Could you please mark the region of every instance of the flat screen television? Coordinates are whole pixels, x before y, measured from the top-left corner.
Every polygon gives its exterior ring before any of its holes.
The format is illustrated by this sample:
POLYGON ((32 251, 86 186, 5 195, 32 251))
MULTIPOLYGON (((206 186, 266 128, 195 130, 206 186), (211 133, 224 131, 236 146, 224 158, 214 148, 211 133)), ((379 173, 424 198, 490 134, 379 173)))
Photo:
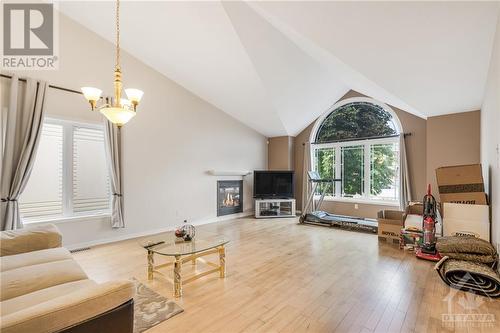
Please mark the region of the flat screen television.
POLYGON ((254 198, 264 199, 269 198, 282 198, 286 199, 294 197, 294 171, 254 171, 254 181, 253 194, 254 198))

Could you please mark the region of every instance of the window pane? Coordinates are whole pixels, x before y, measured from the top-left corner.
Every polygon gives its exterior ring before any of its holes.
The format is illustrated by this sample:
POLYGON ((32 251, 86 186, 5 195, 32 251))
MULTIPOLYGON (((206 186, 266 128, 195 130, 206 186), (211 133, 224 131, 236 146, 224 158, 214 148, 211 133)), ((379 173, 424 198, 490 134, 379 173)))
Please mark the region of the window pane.
POLYGON ((60 216, 63 214, 62 182, 63 172, 63 127, 60 125, 44 123, 35 162, 27 185, 22 194, 19 201, 20 212, 23 219, 27 221, 36 219, 60 216))
POLYGON ((323 121, 316 135, 316 142, 322 143, 333 142, 339 140, 345 140, 393 135, 397 133, 396 127, 394 123, 392 115, 380 106, 367 102, 354 102, 342 106, 332 111, 323 121))
POLYGON ((342 165, 341 169, 342 175, 342 197, 359 197, 363 195, 364 191, 364 146, 347 146, 341 148, 341 160, 342 165))
POLYGON ((397 143, 392 143, 390 144, 375 144, 371 146, 371 152, 370 159, 371 163, 370 170, 371 174, 370 185, 370 194, 372 199, 387 200, 398 200, 399 192, 398 190, 399 186, 398 153, 399 154, 397 143))
MULTIPOLYGON (((321 178, 328 179, 333 179, 335 173, 334 168, 335 154, 335 150, 332 148, 321 148, 315 150, 316 158, 316 164, 315 168, 320 174, 321 178)), ((326 190, 325 195, 330 196, 334 196, 334 185, 330 183, 321 183, 318 187, 317 194, 321 194, 326 190)))
POLYGON ((73 134, 73 209, 74 213, 104 211, 109 210, 110 204, 110 190, 108 170, 105 156, 104 139, 104 134, 102 130, 79 127, 74 127, 73 134))

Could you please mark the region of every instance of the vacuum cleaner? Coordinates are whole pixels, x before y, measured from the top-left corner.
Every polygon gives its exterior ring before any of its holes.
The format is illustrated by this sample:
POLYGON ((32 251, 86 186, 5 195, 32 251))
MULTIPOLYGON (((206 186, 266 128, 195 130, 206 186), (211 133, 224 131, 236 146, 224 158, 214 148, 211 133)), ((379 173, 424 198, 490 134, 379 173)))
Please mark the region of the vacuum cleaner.
POLYGON ((433 261, 438 261, 442 258, 436 248, 436 228, 435 226, 437 218, 437 203, 434 197, 431 193, 431 185, 429 184, 427 189, 427 193, 423 199, 423 220, 422 224, 423 236, 423 241, 422 246, 417 249, 416 253, 416 257, 422 259, 433 261))
POLYGON ((299 219, 300 224, 309 224, 332 227, 339 227, 375 233, 378 231, 378 225, 375 219, 364 218, 349 216, 333 214, 328 213, 320 209, 324 199, 326 190, 326 187, 323 188, 320 198, 316 201, 314 197, 316 195, 319 185, 323 183, 328 183, 341 182, 343 179, 328 179, 322 178, 317 171, 308 171, 308 177, 309 181, 312 185, 312 190, 305 206, 299 219))

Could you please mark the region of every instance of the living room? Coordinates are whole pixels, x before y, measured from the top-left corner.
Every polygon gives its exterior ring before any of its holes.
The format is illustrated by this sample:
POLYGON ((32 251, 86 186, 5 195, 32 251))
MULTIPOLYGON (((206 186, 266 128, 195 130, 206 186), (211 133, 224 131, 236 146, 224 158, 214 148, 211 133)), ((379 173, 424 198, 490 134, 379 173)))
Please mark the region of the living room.
POLYGON ((1 204, 1 332, 241 332, 328 332, 498 330, 500 281, 497 264, 500 245, 499 198, 500 31, 498 2, 295 2, 47 1, 2 2, 3 53, 0 82, 1 204), (490 287, 466 279, 484 278, 490 287), (479 246, 484 252, 469 252, 479 246), (472 319, 462 314, 482 315, 472 319))

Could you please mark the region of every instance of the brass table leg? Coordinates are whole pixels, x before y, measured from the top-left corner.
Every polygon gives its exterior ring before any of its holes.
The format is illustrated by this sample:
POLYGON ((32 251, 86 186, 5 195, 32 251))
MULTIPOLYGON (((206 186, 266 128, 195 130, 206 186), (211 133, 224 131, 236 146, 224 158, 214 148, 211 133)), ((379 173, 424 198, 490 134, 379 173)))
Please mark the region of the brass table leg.
POLYGON ((147 269, 148 276, 148 280, 152 280, 153 278, 154 263, 154 259, 153 257, 154 253, 152 251, 148 250, 147 258, 148 262, 148 271, 147 269))
POLYGON ((226 267, 225 258, 225 247, 223 246, 218 247, 220 266, 220 270, 219 272, 220 278, 224 278, 225 276, 226 267))
POLYGON ((181 256, 175 256, 174 269, 174 296, 177 298, 182 296, 182 286, 181 273, 181 269, 182 265, 181 256))

